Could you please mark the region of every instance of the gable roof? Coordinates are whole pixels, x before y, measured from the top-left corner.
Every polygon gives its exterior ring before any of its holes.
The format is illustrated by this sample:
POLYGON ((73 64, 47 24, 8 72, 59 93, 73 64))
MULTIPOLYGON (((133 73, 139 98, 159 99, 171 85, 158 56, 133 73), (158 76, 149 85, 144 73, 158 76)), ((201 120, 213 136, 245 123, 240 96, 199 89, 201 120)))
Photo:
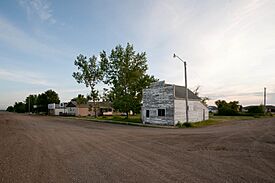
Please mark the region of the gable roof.
POLYGON ((67 105, 66 107, 76 107, 76 102, 72 101, 70 101, 67 105))
MULTIPOLYGON (((186 88, 183 86, 181 86, 175 85, 175 98, 184 98, 185 100, 186 96, 185 98, 186 94, 186 88)), ((201 100, 201 98, 196 95, 191 91, 188 89, 188 99, 199 100, 201 100)))

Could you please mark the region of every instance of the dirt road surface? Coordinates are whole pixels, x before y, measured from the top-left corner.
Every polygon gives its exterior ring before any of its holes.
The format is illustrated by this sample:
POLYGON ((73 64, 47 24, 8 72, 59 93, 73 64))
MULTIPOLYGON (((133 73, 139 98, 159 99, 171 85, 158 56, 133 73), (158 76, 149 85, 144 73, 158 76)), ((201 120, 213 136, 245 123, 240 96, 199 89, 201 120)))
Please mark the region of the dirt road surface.
POLYGON ((227 122, 223 124, 196 129, 167 129, 139 127, 92 122, 54 117, 21 115, 1 112, 0 117, 0 182, 101 182, 233 182, 275 182, 275 118, 247 121, 227 122))

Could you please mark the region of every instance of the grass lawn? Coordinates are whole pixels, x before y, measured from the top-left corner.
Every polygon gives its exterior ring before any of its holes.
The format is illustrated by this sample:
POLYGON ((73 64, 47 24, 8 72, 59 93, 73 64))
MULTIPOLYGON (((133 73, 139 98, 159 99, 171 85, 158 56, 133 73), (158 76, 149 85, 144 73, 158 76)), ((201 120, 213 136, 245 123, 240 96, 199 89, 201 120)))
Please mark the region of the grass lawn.
MULTIPOLYGON (((188 127, 184 124, 180 125, 176 125, 180 128, 185 128, 187 127, 196 128, 211 125, 212 125, 227 121, 247 120, 251 120, 259 118, 269 118, 272 116, 256 116, 258 117, 250 116, 210 116, 208 120, 203 121, 194 123, 189 123, 188 127)), ((123 124, 142 125, 141 116, 140 114, 132 116, 131 114, 127 119, 126 116, 99 116, 96 118, 92 117, 94 116, 84 117, 75 117, 77 118, 91 120, 97 120, 108 121, 120 124, 123 124)))
POLYGON ((231 121, 244 120, 251 120, 259 118, 269 118, 272 116, 262 116, 258 117, 250 116, 209 116, 211 117, 207 120, 200 122, 192 123, 191 127, 201 127, 209 125, 212 125, 227 121, 231 121))
POLYGON ((96 118, 92 117, 93 116, 89 117, 87 117, 91 119, 104 120, 119 121, 126 122, 141 123, 142 123, 140 114, 139 114, 132 116, 133 115, 129 115, 127 119, 126 116, 100 116, 96 118))

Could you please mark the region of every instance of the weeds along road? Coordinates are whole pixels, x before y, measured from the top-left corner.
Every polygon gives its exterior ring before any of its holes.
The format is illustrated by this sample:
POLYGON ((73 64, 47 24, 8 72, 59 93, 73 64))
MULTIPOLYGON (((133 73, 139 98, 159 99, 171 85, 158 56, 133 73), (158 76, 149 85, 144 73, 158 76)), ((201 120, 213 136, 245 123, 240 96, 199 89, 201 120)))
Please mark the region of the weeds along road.
POLYGON ((21 115, 10 113, 0 113, 0 182, 151 182, 275 182, 275 118, 247 121, 226 122, 224 124, 197 129, 166 129, 129 126, 92 122, 54 117, 21 115))

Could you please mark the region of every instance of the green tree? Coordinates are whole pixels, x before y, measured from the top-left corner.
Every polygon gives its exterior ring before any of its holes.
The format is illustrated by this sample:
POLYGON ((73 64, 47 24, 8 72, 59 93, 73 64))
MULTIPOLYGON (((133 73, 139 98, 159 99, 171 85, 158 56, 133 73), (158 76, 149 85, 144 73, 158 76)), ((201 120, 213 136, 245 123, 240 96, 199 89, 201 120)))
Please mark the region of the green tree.
POLYGON ((102 51, 100 55, 101 59, 101 67, 104 72, 104 83, 109 85, 110 89, 109 96, 112 96, 113 107, 118 110, 126 113, 128 118, 128 114, 131 110, 136 113, 140 111, 142 96, 142 90, 150 85, 152 82, 157 81, 154 77, 145 73, 148 69, 146 54, 145 52, 139 53, 135 53, 133 46, 128 43, 125 49, 120 45, 116 46, 111 52, 111 53, 108 57, 105 51, 102 51))
POLYGON ((59 104, 60 102, 59 96, 58 95, 55 91, 51 90, 47 90, 45 93, 47 97, 47 100, 48 104, 53 103, 59 104))
POLYGON ((264 106, 262 105, 258 105, 260 106, 249 106, 248 109, 248 113, 253 114, 264 114, 265 112, 264 106))
POLYGON ((48 104, 54 103, 59 104, 60 102, 58 94, 55 91, 51 90, 47 90, 47 91, 43 93, 38 95, 37 99, 38 111, 41 112, 47 112, 48 110, 48 104))
POLYGON ((25 104, 22 102, 15 102, 14 107, 14 111, 18 113, 25 113, 26 112, 25 108, 25 104))
POLYGON ((101 68, 101 64, 94 55, 88 59, 87 58, 87 57, 80 54, 76 59, 74 63, 75 66, 77 66, 77 72, 73 72, 73 76, 79 84, 80 83, 84 83, 86 87, 89 87, 91 91, 90 96, 89 94, 89 99, 91 99, 93 103, 93 106, 95 117, 97 117, 97 110, 96 103, 99 99, 99 92, 96 88, 96 85, 102 81, 103 77, 103 71, 101 68))
POLYGON ((35 112, 34 105, 37 105, 37 97, 39 96, 35 95, 28 95, 30 96, 26 97, 25 101, 26 107, 26 111, 31 112, 35 112))
POLYGON ((221 115, 238 115, 239 113, 239 102, 237 101, 232 101, 228 103, 224 100, 219 100, 214 103, 217 105, 218 109, 218 114, 221 115))
POLYGON ((76 101, 78 105, 79 104, 87 104, 88 102, 88 97, 87 99, 84 95, 78 94, 78 96, 77 97, 72 99, 72 101, 76 101))
POLYGON ((5 110, 9 112, 14 112, 14 107, 13 106, 10 106, 5 110))
POLYGON ((38 94, 37 101, 38 112, 47 112, 48 110, 47 106, 48 104, 47 95, 44 93, 40 93, 42 94, 38 94))

